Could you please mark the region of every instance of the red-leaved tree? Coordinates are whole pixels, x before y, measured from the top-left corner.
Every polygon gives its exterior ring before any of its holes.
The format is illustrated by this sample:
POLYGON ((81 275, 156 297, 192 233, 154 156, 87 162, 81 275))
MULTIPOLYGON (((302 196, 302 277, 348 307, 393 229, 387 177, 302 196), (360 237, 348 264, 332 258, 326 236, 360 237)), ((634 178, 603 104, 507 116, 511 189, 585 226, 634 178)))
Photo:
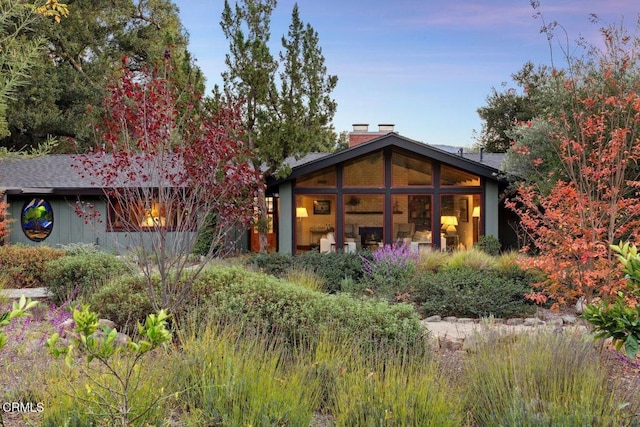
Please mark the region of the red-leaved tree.
MULTIPOLYGON (((638 161, 640 157, 640 74, 637 69, 638 57, 633 39, 623 36, 615 29, 603 29, 605 49, 601 51, 591 51, 593 61, 573 62, 569 72, 554 72, 550 78, 555 84, 554 91, 559 103, 559 114, 546 118, 555 130, 548 135, 562 166, 557 175, 562 176, 548 192, 542 190, 534 183, 520 183, 516 195, 505 204, 520 215, 522 223, 539 254, 530 258, 531 263, 545 272, 548 279, 530 297, 540 303, 551 297, 557 306, 584 296, 588 301, 597 296, 605 298, 620 287, 621 279, 610 245, 622 239, 635 238, 640 230, 640 198, 638 194, 638 161)), ((528 148, 516 142, 512 149, 524 156, 530 155, 528 148)), ((531 158, 531 168, 541 166, 541 159, 531 158)))
MULTIPOLYGON (((89 154, 78 155, 75 162, 80 174, 103 188, 108 207, 108 228, 125 238, 123 244, 132 249, 147 279, 154 306, 172 311, 182 303, 192 281, 211 258, 224 256, 235 250, 239 231, 251 222, 253 214, 253 201, 261 181, 260 173, 252 168, 248 161, 250 154, 243 142, 242 128, 238 106, 226 106, 213 113, 204 109, 196 92, 176 93, 173 81, 156 70, 149 73, 131 71, 125 64, 121 78, 109 87, 104 103, 106 116, 97 129, 100 142, 89 154), (210 243, 200 263, 183 275, 199 231, 208 233, 210 243), (157 272, 160 278, 160 287, 155 286, 152 277, 157 272)), ((93 207, 78 202, 77 212, 87 220, 99 215, 93 207)))
POLYGON ((4 243, 9 231, 9 220, 7 217, 7 208, 8 206, 5 200, 4 194, 0 191, 0 245, 4 243))

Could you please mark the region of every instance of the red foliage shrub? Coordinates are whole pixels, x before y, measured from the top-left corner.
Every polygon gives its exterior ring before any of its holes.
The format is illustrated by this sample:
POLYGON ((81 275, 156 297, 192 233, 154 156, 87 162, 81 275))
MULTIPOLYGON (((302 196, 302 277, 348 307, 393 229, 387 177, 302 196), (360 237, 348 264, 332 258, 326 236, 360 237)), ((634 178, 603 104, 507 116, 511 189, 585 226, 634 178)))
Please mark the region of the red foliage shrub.
POLYGON ((57 259, 65 255, 65 251, 44 246, 37 246, 37 247, 17 245, 5 245, 0 248, 0 271, 9 278, 7 286, 14 288, 22 288, 45 287, 46 283, 43 278, 45 273, 45 265, 47 261, 57 259))

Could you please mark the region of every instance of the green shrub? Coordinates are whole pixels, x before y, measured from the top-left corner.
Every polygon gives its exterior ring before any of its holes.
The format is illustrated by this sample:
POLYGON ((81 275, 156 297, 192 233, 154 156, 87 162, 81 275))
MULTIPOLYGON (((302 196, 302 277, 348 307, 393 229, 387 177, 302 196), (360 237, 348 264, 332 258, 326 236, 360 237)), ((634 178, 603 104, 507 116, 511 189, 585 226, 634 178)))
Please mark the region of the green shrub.
POLYGON ((147 314, 154 311, 149 295, 147 280, 143 275, 127 275, 113 278, 87 297, 87 302, 91 307, 101 318, 105 318, 114 322, 122 332, 128 332, 135 331, 136 322, 143 322, 147 314))
POLYGON ((46 270, 45 266, 46 262, 60 258, 65 255, 65 251, 44 246, 5 245, 0 247, 0 268, 7 279, 6 287, 11 288, 25 288, 42 287, 49 286, 44 276, 46 270))
POLYGON ((197 234, 196 241, 192 250, 192 253, 196 255, 207 255, 212 246, 215 232, 215 213, 210 213, 207 217, 205 222, 202 227, 198 230, 197 234))
POLYGON ((360 254, 344 253, 340 252, 322 253, 313 251, 304 253, 295 257, 293 261, 296 267, 313 271, 324 280, 325 288, 326 292, 333 293, 341 291, 341 283, 346 278, 350 278, 356 282, 363 281, 363 262, 361 256, 367 259, 371 259, 371 253, 365 252, 360 254))
POLYGON ((59 303, 68 301, 76 296, 83 297, 93 292, 110 279, 117 276, 130 273, 131 269, 127 264, 111 254, 96 251, 81 253, 77 255, 67 256, 50 261, 46 263, 44 277, 55 302, 59 303))
POLYGON ((479 270, 468 268, 462 268, 454 269, 448 268, 436 273, 429 273, 418 276, 414 283, 415 288, 413 298, 423 316, 439 315, 446 316, 471 317, 477 318, 492 315, 496 317, 514 317, 527 315, 535 311, 534 305, 523 296, 530 291, 533 278, 529 273, 515 270, 510 273, 501 273, 493 269, 479 270))
POLYGON ((499 240, 495 236, 491 235, 480 235, 478 241, 474 246, 474 247, 490 255, 495 256, 499 255, 501 250, 501 245, 499 240))
POLYGON ((265 274, 270 274, 279 277, 283 276, 293 267, 293 258, 291 255, 277 252, 272 252, 268 253, 257 253, 249 257, 247 261, 248 265, 256 267, 265 274))
POLYGON ((361 256, 371 259, 371 253, 366 251, 359 254, 343 253, 339 252, 325 253, 311 251, 300 254, 294 257, 287 254, 275 253, 262 253, 251 256, 248 260, 248 264, 258 268, 261 272, 284 278, 292 268, 296 268, 314 272, 324 281, 324 291, 331 293, 340 292, 342 280, 349 278, 356 282, 362 281, 363 275, 362 269, 363 265, 361 256))
POLYGON ((210 268, 199 276, 194 287, 194 304, 199 305, 201 300, 208 302, 210 321, 224 321, 245 323, 283 335, 292 340, 315 337, 325 327, 336 327, 345 334, 360 337, 364 337, 373 342, 380 343, 389 342, 403 345, 418 346, 422 343, 423 330, 420 325, 418 316, 412 306, 404 304, 390 305, 384 302, 371 302, 361 301, 344 294, 332 295, 311 291, 261 274, 244 271, 234 268, 210 268))
POLYGON ((609 371, 601 360, 599 352, 590 341, 583 336, 568 332, 539 331, 535 333, 508 336, 496 334, 480 344, 475 353, 470 355, 463 372, 466 404, 474 426, 607 426, 638 425, 631 414, 637 409, 637 401, 627 400, 625 396, 616 396, 616 389, 620 389, 617 381, 610 378, 609 371), (626 402, 631 403, 625 410, 626 402))

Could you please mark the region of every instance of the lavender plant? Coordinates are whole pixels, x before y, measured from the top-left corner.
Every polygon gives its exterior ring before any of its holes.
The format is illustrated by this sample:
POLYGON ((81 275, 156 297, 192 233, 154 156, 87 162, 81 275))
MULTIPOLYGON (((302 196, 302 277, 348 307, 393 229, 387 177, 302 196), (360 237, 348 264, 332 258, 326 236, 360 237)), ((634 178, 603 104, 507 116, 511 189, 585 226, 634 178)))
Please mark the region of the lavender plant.
POLYGON ((399 287, 406 286, 415 273, 418 260, 418 254, 411 252, 409 246, 399 242, 391 245, 386 245, 372 253, 372 260, 361 256, 363 267, 363 272, 370 286, 371 291, 379 293, 385 293, 392 289, 396 289, 399 287))

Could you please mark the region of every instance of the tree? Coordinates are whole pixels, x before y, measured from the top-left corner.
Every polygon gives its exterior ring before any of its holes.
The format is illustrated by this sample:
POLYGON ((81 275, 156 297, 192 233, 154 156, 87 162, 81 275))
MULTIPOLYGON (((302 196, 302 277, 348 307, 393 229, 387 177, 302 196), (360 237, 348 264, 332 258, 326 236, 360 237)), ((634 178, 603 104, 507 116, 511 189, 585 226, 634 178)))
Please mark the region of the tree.
POLYGON ((477 112, 483 122, 482 130, 479 145, 489 152, 505 152, 509 149, 512 140, 509 133, 513 127, 522 122, 530 120, 533 116, 528 104, 528 99, 526 95, 518 94, 515 89, 510 89, 504 92, 499 92, 493 87, 491 95, 486 98, 487 106, 478 108, 477 112))
POLYGON ((0 141, 0 145, 17 149, 37 144, 49 135, 57 136, 66 144, 57 148, 61 152, 82 152, 97 142, 92 132, 93 124, 101 114, 101 104, 108 82, 119 67, 123 56, 129 58, 129 65, 134 71, 163 64, 165 53, 170 54, 176 80, 184 87, 189 86, 202 93, 204 89, 203 78, 186 49, 187 36, 180 23, 176 6, 168 0, 117 0, 106 2, 78 0, 69 4, 70 16, 58 24, 52 19, 37 19, 25 36, 29 39, 42 38, 46 40, 46 48, 40 54, 31 70, 31 81, 10 103, 7 119, 11 136, 0 141))
POLYGON ((78 391, 71 382, 71 398, 83 403, 77 411, 84 410, 93 417, 96 423, 126 427, 134 425, 144 425, 149 418, 153 408, 157 407, 162 399, 166 398, 163 387, 153 388, 143 380, 148 373, 146 359, 150 353, 171 341, 172 335, 168 328, 169 314, 162 310, 147 316, 144 324, 138 323, 138 341, 133 340, 125 335, 119 334, 117 330, 106 325, 101 326, 98 315, 86 305, 79 309, 73 309, 72 316, 75 326, 67 347, 60 347, 58 343, 59 333, 55 333, 45 342, 50 354, 56 358, 64 354, 67 367, 72 368, 75 364, 82 375, 83 387, 78 391), (85 357, 77 361, 74 356, 76 352, 85 357))
MULTIPOLYGON (((637 66, 639 57, 635 47, 639 40, 629 37, 624 28, 611 26, 602 30, 605 49, 601 51, 595 48, 590 49, 584 59, 567 58, 570 66, 565 72, 551 71, 555 86, 558 114, 545 116, 544 120, 549 124, 548 136, 552 146, 557 147, 557 159, 561 167, 557 179, 548 192, 542 191, 537 182, 524 182, 519 185, 516 196, 506 204, 517 212, 540 254, 533 259, 534 264, 546 272, 548 279, 532 297, 541 302, 550 297, 559 305, 583 295, 589 302, 594 296, 607 297, 615 293, 621 285, 611 245, 630 236, 636 237, 640 231, 640 197, 637 190, 640 180, 636 172, 640 153, 640 74, 637 66)), ((515 143, 514 151, 523 155, 530 155, 529 147, 515 143)), ((545 161, 541 158, 533 158, 531 168, 541 167, 545 161)))
MULTIPOLYGON (((93 148, 91 153, 77 156, 76 166, 81 174, 104 188, 112 223, 128 231, 139 263, 147 279, 154 308, 174 311, 182 304, 192 282, 212 257, 227 255, 234 248, 233 231, 250 223, 253 212, 253 199, 258 190, 261 174, 248 163, 250 153, 243 141, 244 135, 239 116, 239 107, 222 109, 215 115, 200 107, 200 97, 193 91, 180 92, 180 86, 174 84, 170 74, 160 76, 157 71, 135 72, 125 65, 120 80, 109 86, 109 94, 104 101, 105 119, 98 131, 103 143, 93 148), (197 233, 214 216, 215 227, 210 227, 211 243, 197 268, 185 272, 197 233), (157 289, 154 277, 157 270, 161 283, 157 289)), ((95 208, 79 203, 78 214, 91 221, 97 214, 95 208)))
MULTIPOLYGON (((269 49, 268 44, 271 36, 270 21, 271 14, 276 6, 276 0, 244 0, 233 8, 226 0, 221 23, 222 30, 230 43, 230 51, 226 56, 227 71, 222 74, 225 95, 246 101, 243 113, 243 120, 249 146, 255 151, 254 167, 261 167, 266 176, 276 173, 287 157, 303 155, 311 151, 330 151, 335 144, 336 138, 330 125, 336 110, 336 103, 330 96, 337 83, 337 77, 327 74, 317 32, 309 24, 305 25, 300 19, 297 4, 293 8, 291 22, 287 36, 282 38, 283 51, 279 55, 279 61, 275 60, 269 49)), ((259 219, 256 224, 260 233, 261 250, 266 250, 267 209, 264 192, 260 192, 258 198, 259 219)))
POLYGON ((26 86, 30 79, 29 73, 37 61, 40 54, 44 51, 45 39, 36 33, 33 37, 26 37, 33 30, 33 26, 39 17, 53 17, 56 23, 60 23, 62 17, 68 16, 67 6, 54 0, 48 0, 46 4, 39 6, 16 0, 3 0, 0 6, 0 70, 0 131, 0 138, 6 137, 9 133, 7 120, 8 102, 17 98, 18 90, 26 86))

